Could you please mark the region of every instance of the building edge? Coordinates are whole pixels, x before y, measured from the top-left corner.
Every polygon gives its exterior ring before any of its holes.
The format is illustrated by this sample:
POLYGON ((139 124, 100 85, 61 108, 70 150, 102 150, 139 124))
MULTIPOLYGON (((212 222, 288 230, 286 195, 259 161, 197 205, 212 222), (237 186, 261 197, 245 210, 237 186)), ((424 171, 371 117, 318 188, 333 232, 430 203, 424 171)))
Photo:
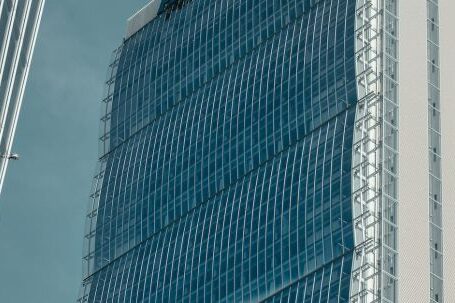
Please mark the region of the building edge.
MULTIPOLYGON (((7 96, 6 112, 2 112, 1 130, 0 137, 2 140, 2 147, 5 146, 1 152, 2 156, 0 159, 0 194, 2 190, 7 169, 9 162, 9 157, 13 143, 15 133, 24 95, 26 85, 36 42, 39 29, 44 8, 45 0, 37 0, 38 2, 36 13, 34 16, 33 26, 30 38, 31 40, 27 50, 26 61, 22 76, 19 81, 20 85, 16 100, 11 100, 7 96), (12 105, 13 113, 8 115, 9 102, 14 101, 16 102, 12 105), (6 121, 3 119, 9 119, 10 126, 6 130, 6 121), (4 131, 8 131, 5 137, 4 131)), ((23 27, 21 31, 20 46, 17 48, 19 53, 25 38, 24 35, 27 29, 29 15, 32 4, 32 0, 26 3, 29 5, 27 9, 28 11, 23 27)), ((12 25, 8 23, 11 28, 12 31, 12 25)))

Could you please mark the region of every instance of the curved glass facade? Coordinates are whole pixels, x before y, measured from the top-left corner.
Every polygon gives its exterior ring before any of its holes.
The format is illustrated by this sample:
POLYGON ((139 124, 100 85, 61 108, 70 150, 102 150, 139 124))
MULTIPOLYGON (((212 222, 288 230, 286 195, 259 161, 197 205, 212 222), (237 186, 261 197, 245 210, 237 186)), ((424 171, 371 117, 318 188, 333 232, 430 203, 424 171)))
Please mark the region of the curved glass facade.
POLYGON ((353 260, 359 239, 355 239, 353 217, 357 212, 353 207, 353 151, 359 99, 358 76, 358 8, 355 0, 291 0, 286 2, 273 0, 227 1, 192 0, 188 1, 163 1, 155 19, 125 41, 114 53, 109 76, 103 116, 99 172, 95 179, 91 204, 87 222, 85 272, 81 302, 314 302, 350 302, 353 260))

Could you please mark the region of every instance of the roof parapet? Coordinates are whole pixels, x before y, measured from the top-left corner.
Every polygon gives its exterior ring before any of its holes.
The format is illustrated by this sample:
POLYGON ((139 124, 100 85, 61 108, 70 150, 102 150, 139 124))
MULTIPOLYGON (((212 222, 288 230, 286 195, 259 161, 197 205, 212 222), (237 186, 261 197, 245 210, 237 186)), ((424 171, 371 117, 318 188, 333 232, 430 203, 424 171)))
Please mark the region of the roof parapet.
POLYGON ((127 30, 125 39, 128 39, 156 17, 158 13, 162 0, 153 0, 146 5, 127 20, 127 30))

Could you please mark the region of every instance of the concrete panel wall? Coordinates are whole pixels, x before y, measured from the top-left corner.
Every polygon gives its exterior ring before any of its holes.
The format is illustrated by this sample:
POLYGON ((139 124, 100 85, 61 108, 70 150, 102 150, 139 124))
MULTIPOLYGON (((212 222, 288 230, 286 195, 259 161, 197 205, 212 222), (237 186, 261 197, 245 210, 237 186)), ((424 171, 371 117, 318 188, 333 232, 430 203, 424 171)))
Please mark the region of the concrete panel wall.
POLYGON ((441 97, 442 147, 443 203, 444 245, 444 267, 445 303, 455 302, 455 199, 455 16, 455 2, 452 0, 439 0, 441 26, 440 31, 441 53, 441 97))
POLYGON ((400 124, 399 128, 400 141, 399 178, 400 176, 399 213, 399 302, 428 303, 430 283, 429 276, 430 271, 429 242, 429 176, 428 153, 428 100, 427 77, 427 48, 426 1, 420 1, 400 0, 400 7, 400 124))

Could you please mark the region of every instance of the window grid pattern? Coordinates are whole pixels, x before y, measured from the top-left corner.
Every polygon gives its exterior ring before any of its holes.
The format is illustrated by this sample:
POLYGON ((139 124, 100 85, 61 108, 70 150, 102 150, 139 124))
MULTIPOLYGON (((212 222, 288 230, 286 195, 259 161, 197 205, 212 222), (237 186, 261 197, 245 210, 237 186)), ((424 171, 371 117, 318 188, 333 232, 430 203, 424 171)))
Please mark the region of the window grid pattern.
MULTIPOLYGON (((349 223, 351 219, 350 209, 343 206, 350 203, 350 173, 337 177, 330 167, 348 165, 351 151, 353 110, 320 129, 294 147, 286 150, 211 199, 192 210, 182 218, 173 222, 95 274, 92 289, 93 302, 106 302, 133 298, 139 302, 180 300, 184 302, 202 301, 207 302, 219 302, 258 301, 328 264, 338 258, 352 258, 352 248, 352 227, 349 223), (123 276, 123 280, 118 287, 107 286, 105 282, 114 283, 123 276), (338 145, 344 146, 341 155, 336 155, 338 145), (318 171, 319 161, 324 163, 325 169, 318 171), (321 180, 330 178, 334 181, 325 185, 321 180), (341 135, 337 146, 336 133, 341 135), (317 200, 323 200, 324 204, 317 204, 317 200), (129 294, 128 289, 134 290, 134 294, 129 294), (343 133, 351 139, 343 138, 343 133), (330 159, 333 152, 335 159, 330 159)), ((339 286, 332 289, 336 297, 349 298, 348 285, 343 285, 343 294, 339 293, 339 286)))
POLYGON ((285 5, 274 1, 216 1, 194 0, 168 15, 163 13, 124 43, 114 54, 107 87, 102 125, 100 172, 95 179, 93 202, 88 218, 88 264, 80 302, 119 302, 125 299, 137 302, 266 300, 270 297, 309 295, 312 301, 349 302, 349 279, 353 250, 351 195, 351 165, 355 112, 357 102, 354 51, 354 19, 355 1, 338 0, 289 2, 285 5))
MULTIPOLYGON (((315 47, 326 47, 326 45, 316 45, 321 42, 333 44, 335 36, 343 37, 345 28, 346 0, 338 0, 329 5, 323 5, 317 10, 310 10, 313 1, 291 1, 287 4, 282 4, 272 0, 251 2, 237 1, 219 3, 215 1, 202 0, 188 3, 184 9, 173 12, 172 18, 167 19, 164 15, 158 17, 135 35, 124 45, 116 74, 116 86, 112 104, 103 119, 110 121, 102 140, 110 141, 104 152, 109 151, 153 120, 169 110, 175 104, 183 101, 213 78, 218 77, 231 65, 252 55, 252 50, 267 44, 281 32, 298 27, 294 34, 302 34, 301 27, 309 32, 309 37, 303 36, 298 37, 314 40, 315 47), (336 26, 338 33, 328 31, 327 24, 320 24, 327 21, 331 15, 332 29, 336 26), (328 36, 332 34, 329 41, 321 41, 320 37, 328 36)), ((318 48, 310 49, 304 52, 308 63, 318 48)), ((348 57, 341 56, 342 51, 337 51, 337 59, 342 64, 348 57)), ((331 84, 337 82, 329 78, 325 81, 331 84)), ((340 39, 338 47, 343 47, 344 42, 340 39)), ((347 102, 347 97, 339 96, 342 101, 347 102)), ((354 44, 347 40, 346 45, 350 47, 354 44)), ((319 71, 312 68, 313 73, 319 71)), ((339 70, 341 76, 345 73, 339 70)), ((352 20, 354 16, 347 16, 352 20)))
MULTIPOLYGON (((119 245, 125 248, 116 253, 113 248, 115 241, 111 235, 122 236, 113 220, 112 210, 127 206, 136 192, 149 194, 148 200, 152 200, 155 213, 142 212, 151 218, 142 218, 155 224, 143 233, 145 237, 195 206, 196 202, 203 201, 237 179, 245 172, 255 167, 296 140, 305 136, 322 123, 320 105, 316 103, 306 107, 298 98, 310 98, 319 93, 321 78, 312 76, 320 71, 313 71, 313 60, 304 65, 304 71, 294 70, 298 59, 297 52, 305 54, 312 46, 302 47, 287 40, 292 29, 295 39, 315 39, 299 29, 311 21, 306 22, 287 30, 276 38, 276 42, 256 51, 250 59, 231 66, 222 76, 215 79, 193 95, 187 102, 181 103, 155 121, 114 152, 107 164, 110 176, 106 179, 104 199, 110 203, 103 202, 98 212, 98 231, 109 247, 99 246, 106 251, 101 254, 107 262, 129 248, 127 242, 139 233, 133 232, 131 237, 127 234, 119 245), (292 50, 291 61, 287 70, 277 68, 287 56, 292 50), (146 165, 148 171, 136 169, 146 165), (131 167, 127 161, 134 161, 136 165, 131 167), (318 117, 317 122, 313 122, 313 117, 318 117), (133 181, 135 186, 126 186, 133 181), (247 85, 238 85, 237 81, 241 82, 247 85), (233 100, 229 104, 224 100, 233 100), (309 81, 309 88, 304 84, 309 81), (302 77, 306 71, 309 75, 302 77), (167 201, 174 201, 173 205, 167 201), (191 131, 186 130, 191 126, 191 131)), ((326 108, 335 111, 330 116, 326 114, 324 121, 335 115, 347 106, 345 98, 355 101, 355 90, 346 91, 345 78, 354 71, 344 71, 344 60, 339 67, 328 72, 339 74, 337 84, 321 88, 331 90, 332 94, 326 97, 326 108)), ((116 219, 134 224, 132 220, 116 215, 116 219)), ((340 44, 339 53, 344 54, 344 44, 340 44)), ((132 216, 128 210, 120 215, 132 216)), ((133 240, 131 246, 144 238, 133 240)))

